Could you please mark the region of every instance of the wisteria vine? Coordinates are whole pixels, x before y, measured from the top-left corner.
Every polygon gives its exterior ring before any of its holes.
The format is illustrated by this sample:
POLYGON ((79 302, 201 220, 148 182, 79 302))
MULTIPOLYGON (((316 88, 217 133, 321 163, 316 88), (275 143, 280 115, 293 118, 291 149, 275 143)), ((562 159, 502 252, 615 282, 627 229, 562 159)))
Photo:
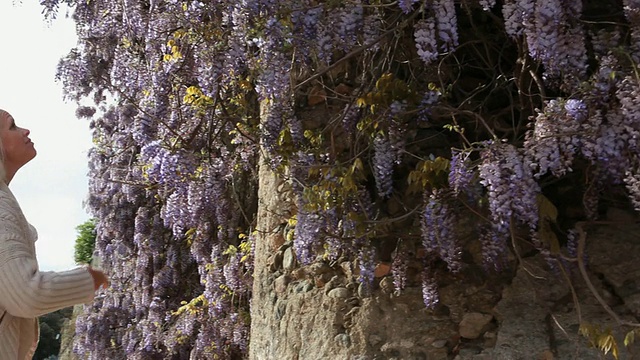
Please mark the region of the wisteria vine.
POLYGON ((112 278, 112 286, 78 318, 74 352, 86 359, 127 358, 242 358, 248 354, 254 246, 262 234, 256 231, 258 164, 262 160, 292 185, 297 212, 291 216, 293 248, 302 266, 318 261, 345 259, 359 263, 358 280, 370 293, 375 290, 374 268, 380 259, 391 257, 396 295, 409 286, 421 286, 426 307, 436 306, 438 273, 463 269, 465 246, 455 224, 471 216, 487 270, 508 267, 506 254, 520 229, 534 247, 548 255, 548 241, 540 231, 547 219, 538 207, 552 181, 580 174, 585 218, 598 217, 598 190, 609 184, 625 190, 630 206, 640 209, 640 173, 638 169, 640 112, 638 68, 640 19, 635 1, 625 1, 621 9, 565 0, 479 0, 321 1, 255 0, 206 2, 193 0, 111 1, 41 0, 46 16, 55 16, 61 4, 71 5, 80 41, 59 64, 58 74, 67 98, 80 102, 78 117, 91 119, 95 146, 90 153, 90 193, 86 204, 97 221, 96 251, 112 278), (423 268, 418 277, 406 278, 411 256, 419 258, 423 268), (393 254, 384 253, 380 238, 397 241, 393 254), (408 218, 420 236, 406 230, 408 218))

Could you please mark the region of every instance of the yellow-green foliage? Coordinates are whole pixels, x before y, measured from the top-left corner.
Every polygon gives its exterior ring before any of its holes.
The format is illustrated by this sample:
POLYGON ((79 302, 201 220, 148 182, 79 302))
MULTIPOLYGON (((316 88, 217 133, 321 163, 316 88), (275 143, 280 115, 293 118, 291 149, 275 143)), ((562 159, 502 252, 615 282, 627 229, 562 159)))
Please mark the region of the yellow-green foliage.
POLYGON ((179 47, 174 39, 170 39, 167 43, 167 47, 170 49, 170 53, 164 55, 164 56, 163 60, 167 62, 174 61, 181 59, 183 56, 179 48, 179 47))
POLYGON ((627 333, 624 340, 624 345, 628 347, 628 346, 632 345, 635 341, 636 336, 640 336, 640 329, 638 328, 633 330, 632 330, 627 333))
POLYGON ((368 107, 371 113, 375 114, 381 110, 387 108, 393 101, 402 100, 407 100, 415 98, 415 91, 403 80, 395 78, 393 74, 389 73, 384 73, 376 82, 375 89, 361 97, 357 101, 357 105, 361 107, 368 107))
POLYGON ((417 93, 410 84, 403 80, 396 78, 392 73, 385 73, 376 81, 375 88, 371 91, 358 98, 356 102, 357 106, 368 109, 369 115, 365 116, 357 123, 356 128, 361 132, 373 138, 380 133, 384 133, 387 129, 380 125, 387 121, 384 115, 394 101, 404 102, 410 108, 414 108, 419 100, 417 93))
POLYGON ((246 234, 241 233, 237 236, 241 241, 238 246, 230 245, 223 253, 223 255, 235 255, 239 253, 242 254, 240 261, 243 262, 247 261, 251 255, 251 250, 253 242, 253 237, 258 233, 254 231, 251 237, 246 234))
POLYGON ((433 159, 421 160, 416 166, 415 170, 411 171, 407 179, 409 187, 408 190, 411 193, 422 193, 425 189, 433 187, 438 188, 447 185, 450 162, 448 159, 441 157, 437 157, 433 159))
POLYGON ((185 312, 193 313, 197 313, 204 310, 207 304, 207 301, 203 293, 188 302, 183 300, 180 307, 176 310, 172 312, 172 315, 178 316, 185 312))
POLYGON ((313 211, 319 209, 331 209, 337 207, 346 202, 344 200, 354 195, 358 190, 358 184, 364 180, 364 166, 360 158, 355 158, 351 164, 336 164, 331 167, 312 167, 309 171, 310 179, 316 179, 316 183, 305 188, 304 195, 308 202, 309 211, 313 211))
POLYGON ((207 96, 203 93, 201 89, 195 86, 191 86, 186 89, 186 93, 183 99, 183 103, 192 105, 196 107, 204 107, 208 106, 213 105, 213 100, 211 97, 207 96))
POLYGON ((552 224, 556 223, 558 215, 558 211, 556 207, 548 198, 541 194, 538 194, 537 198, 539 218, 540 219, 538 227, 538 236, 540 241, 547 246, 552 254, 558 254, 560 251, 560 244, 557 235, 552 229, 552 224))
POLYGON ((588 340, 591 346, 596 348, 603 352, 606 356, 610 351, 615 360, 619 359, 619 353, 618 344, 612 332, 612 328, 601 329, 599 325, 594 325, 587 323, 580 324, 580 334, 588 340))

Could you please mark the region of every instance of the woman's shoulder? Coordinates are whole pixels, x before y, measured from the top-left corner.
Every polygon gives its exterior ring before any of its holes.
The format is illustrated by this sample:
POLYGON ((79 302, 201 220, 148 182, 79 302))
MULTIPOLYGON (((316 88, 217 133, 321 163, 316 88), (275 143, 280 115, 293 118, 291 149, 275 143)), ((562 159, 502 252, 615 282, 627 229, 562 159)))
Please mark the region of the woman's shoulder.
POLYGON ((29 225, 25 217, 19 204, 13 194, 5 184, 0 184, 0 222, 8 222, 20 227, 25 234, 29 234, 32 232, 28 230, 29 225))
POLYGON ((11 214, 15 213, 17 210, 19 213, 20 209, 19 204, 12 193, 6 185, 0 182, 0 215, 3 215, 4 213, 11 214))

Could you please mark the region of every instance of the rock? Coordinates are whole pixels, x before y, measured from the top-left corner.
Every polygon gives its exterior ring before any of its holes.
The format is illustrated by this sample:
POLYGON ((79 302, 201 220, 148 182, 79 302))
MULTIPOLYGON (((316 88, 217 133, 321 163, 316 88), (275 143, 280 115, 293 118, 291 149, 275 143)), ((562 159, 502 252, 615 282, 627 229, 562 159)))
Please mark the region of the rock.
POLYGON ((344 287, 338 287, 328 292, 328 296, 331 298, 342 299, 346 299, 349 295, 349 290, 344 287))
POLYGON ((312 288, 313 290, 313 285, 311 281, 310 280, 306 280, 301 282, 296 286, 296 292, 299 293, 304 293, 309 292, 312 288))
POLYGON ((397 342, 391 342, 384 344, 381 348, 382 351, 385 352, 389 351, 394 352, 398 351, 398 349, 410 349, 414 348, 415 344, 415 343, 407 339, 402 339, 397 342))
POLYGON ((398 303, 393 306, 393 311, 399 314, 404 315, 410 315, 410 309, 408 305, 406 304, 398 303))
POLYGON ((368 340, 370 345, 375 347, 376 346, 382 342, 383 340, 380 336, 376 334, 373 334, 369 336, 368 340))
POLYGON ((480 353, 482 354, 477 354, 473 355, 472 360, 494 360, 494 359, 491 354, 490 354, 480 353))
POLYGON ((296 262, 296 259, 292 248, 290 247, 284 251, 282 258, 282 264, 283 268, 287 271, 291 271, 295 266, 296 262))
POLYGON ((636 317, 640 317, 640 294, 635 294, 625 298, 625 304, 634 312, 636 317))
POLYGON ((282 275, 275 279, 275 290, 278 295, 284 294, 290 281, 290 279, 288 275, 282 275))
POLYGON ((327 264, 323 262, 317 262, 312 264, 309 267, 309 273, 313 275, 321 275, 329 272, 333 269, 327 264))
POLYGON ((324 289, 325 294, 326 294, 330 291, 335 288, 339 285, 339 279, 337 275, 335 276, 334 276, 325 284, 324 289))
POLYGON ((537 357, 537 359, 542 360, 552 360, 554 359, 554 355, 553 354, 549 349, 545 350, 537 357))
POLYGON ((637 214, 626 210, 613 207, 607 208, 606 217, 609 221, 621 223, 632 224, 639 220, 637 214))
POLYGON ((346 261, 341 263, 340 262, 340 267, 347 278, 351 278, 353 275, 352 265, 351 262, 346 261))
POLYGON ((438 349, 433 350, 435 351, 431 351, 430 350, 428 359, 431 360, 446 360, 450 359, 448 351, 446 348, 442 348, 438 349))
MULTIPOLYGON (((495 359, 523 359, 548 347, 549 338, 545 321, 546 309, 540 302, 548 296, 539 294, 539 289, 545 283, 539 279, 537 284, 535 279, 529 275, 530 268, 526 269, 521 266, 509 287, 505 288, 502 298, 496 308, 500 325, 494 352, 495 359)), ((538 276, 546 274, 536 270, 538 276)), ((540 264, 543 259, 536 259, 540 264)), ((541 267, 535 269, 541 270, 541 267)))
POLYGON ((441 339, 440 340, 436 340, 431 343, 431 346, 435 348, 443 348, 446 346, 447 342, 447 340, 441 339))
POLYGON ((298 280, 304 279, 306 276, 306 271, 302 268, 295 268, 291 273, 292 278, 298 280))
POLYGON ((306 281, 304 286, 303 289, 304 292, 307 292, 313 289, 313 285, 310 281, 306 281))
POLYGON ((316 287, 321 288, 325 286, 331 279, 331 273, 324 273, 314 277, 316 287))
POLYGON ((460 350, 458 354, 454 359, 455 360, 475 359, 476 356, 479 355, 477 349, 469 348, 464 348, 460 350))
POLYGON ((371 296, 371 291, 370 286, 365 285, 361 283, 358 285, 358 289, 357 292, 359 297, 362 298, 366 298, 370 296, 371 296))
MULTIPOLYGON (((637 254, 640 254, 640 239, 637 235, 640 227, 632 222, 615 227, 605 226, 594 229, 587 233, 587 252, 589 268, 602 275, 603 279, 615 293, 616 297, 612 298, 613 294, 606 295, 605 289, 599 290, 604 299, 610 306, 614 304, 616 300, 622 300, 627 308, 633 312, 636 316, 640 315, 640 268, 640 263, 637 259, 637 254), (607 241, 598 241, 593 239, 607 239, 607 241), (611 249, 616 249, 613 255, 611 249)), ((614 217, 623 221, 623 214, 616 214, 614 217)))
POLYGON ((286 312, 287 302, 288 301, 282 300, 278 300, 276 304, 275 318, 278 322, 279 321, 283 318, 286 312))
POLYGON ((282 267, 282 253, 278 252, 271 256, 269 260, 269 269, 271 272, 275 272, 282 267))
POLYGON ((484 340, 484 347, 487 348, 494 348, 497 340, 497 336, 495 332, 493 332, 487 331, 489 332, 485 332, 483 336, 484 340))
POLYGON ((493 320, 493 316, 488 314, 476 313, 465 313, 463 318, 459 325, 459 330, 461 337, 468 339, 475 339, 481 336, 486 330, 489 323, 493 320))
POLYGON ((346 334, 342 333, 335 336, 334 341, 339 345, 345 348, 349 347, 351 344, 350 337, 346 334))
POLYGON ((360 308, 359 306, 355 306, 345 314, 345 317, 351 317, 355 315, 358 311, 360 308))

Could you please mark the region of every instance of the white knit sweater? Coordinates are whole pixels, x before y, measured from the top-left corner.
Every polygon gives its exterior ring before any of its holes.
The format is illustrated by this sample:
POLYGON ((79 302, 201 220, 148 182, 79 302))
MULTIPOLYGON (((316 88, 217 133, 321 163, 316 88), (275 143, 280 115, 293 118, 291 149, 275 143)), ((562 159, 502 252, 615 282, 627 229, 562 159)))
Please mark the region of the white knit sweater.
POLYGON ((39 272, 35 251, 36 231, 26 220, 16 199, 5 183, 0 180, 0 360, 16 360, 31 359, 36 348, 39 335, 37 317, 72 305, 92 301, 95 293, 93 280, 87 269, 82 268, 61 272, 39 272))

